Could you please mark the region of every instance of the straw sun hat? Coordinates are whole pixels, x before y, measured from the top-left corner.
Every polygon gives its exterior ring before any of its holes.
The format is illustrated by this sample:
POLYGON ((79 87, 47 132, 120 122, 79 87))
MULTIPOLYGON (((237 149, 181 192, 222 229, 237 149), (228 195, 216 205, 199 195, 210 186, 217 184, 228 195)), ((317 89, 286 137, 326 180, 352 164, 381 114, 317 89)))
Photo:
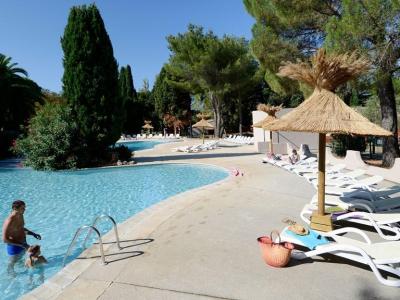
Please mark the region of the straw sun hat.
POLYGON ((295 221, 291 219, 287 218, 286 218, 282 220, 282 222, 291 225, 287 228, 291 231, 297 234, 298 235, 307 235, 309 234, 309 230, 303 226, 299 224, 295 221))
POLYGON ((288 229, 293 232, 297 234, 298 235, 308 235, 309 231, 308 229, 299 224, 296 224, 289 226, 288 229))

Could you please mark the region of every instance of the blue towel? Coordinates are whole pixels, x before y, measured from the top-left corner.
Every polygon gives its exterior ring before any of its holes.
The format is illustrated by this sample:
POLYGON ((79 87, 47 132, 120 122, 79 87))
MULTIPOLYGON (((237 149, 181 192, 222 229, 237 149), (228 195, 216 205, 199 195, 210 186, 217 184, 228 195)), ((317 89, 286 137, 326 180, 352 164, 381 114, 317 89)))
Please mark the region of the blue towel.
POLYGON ((326 239, 326 238, 314 231, 310 229, 309 228, 309 233, 306 235, 299 235, 295 233, 288 229, 285 229, 285 234, 296 239, 301 242, 301 244, 310 249, 313 250, 318 246, 330 243, 330 241, 326 239))

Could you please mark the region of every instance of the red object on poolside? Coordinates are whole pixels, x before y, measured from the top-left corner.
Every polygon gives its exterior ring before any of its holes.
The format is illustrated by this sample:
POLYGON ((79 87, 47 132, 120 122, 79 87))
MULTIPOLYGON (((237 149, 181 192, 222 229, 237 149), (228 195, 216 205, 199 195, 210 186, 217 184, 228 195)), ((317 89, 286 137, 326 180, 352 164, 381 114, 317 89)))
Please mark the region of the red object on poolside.
POLYGON ((273 230, 268 238, 268 236, 259 237, 257 240, 261 248, 262 255, 265 262, 269 265, 273 267, 285 267, 289 263, 292 249, 294 249, 294 244, 286 242, 281 242, 279 232, 273 230), (272 239, 272 233, 276 233, 280 241, 277 243, 272 239))

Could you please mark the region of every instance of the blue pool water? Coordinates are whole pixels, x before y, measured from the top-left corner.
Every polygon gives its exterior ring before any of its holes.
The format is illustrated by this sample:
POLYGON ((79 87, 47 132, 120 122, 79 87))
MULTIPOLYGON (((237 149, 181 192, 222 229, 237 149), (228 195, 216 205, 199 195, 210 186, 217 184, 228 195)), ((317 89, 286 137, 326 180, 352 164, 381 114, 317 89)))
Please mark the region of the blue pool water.
MULTIPOLYGON (((214 167, 198 165, 173 164, 97 169, 74 171, 50 172, 40 172, 27 169, 0 169, 0 219, 4 220, 10 212, 11 203, 15 199, 23 199, 26 203, 25 222, 27 228, 42 235, 42 241, 38 241, 28 235, 28 244, 40 243, 42 247, 42 254, 50 261, 45 267, 27 271, 21 262, 15 266, 15 275, 10 274, 7 270, 8 258, 5 251, 5 243, 0 251, 0 299, 14 299, 38 286, 45 280, 60 270, 66 250, 77 228, 83 225, 91 223, 96 215, 109 214, 119 223, 149 206, 175 194, 215 182, 224 179, 229 175, 226 170, 214 167)), ((112 226, 104 221, 100 228, 103 233, 109 231, 112 226)), ((79 255, 82 249, 76 248, 70 260, 79 255)))
POLYGON ((165 143, 169 143, 174 141, 168 140, 150 140, 148 141, 137 141, 121 142, 117 143, 117 146, 122 145, 123 145, 129 148, 129 150, 134 151, 149 149, 154 148, 155 145, 165 143))

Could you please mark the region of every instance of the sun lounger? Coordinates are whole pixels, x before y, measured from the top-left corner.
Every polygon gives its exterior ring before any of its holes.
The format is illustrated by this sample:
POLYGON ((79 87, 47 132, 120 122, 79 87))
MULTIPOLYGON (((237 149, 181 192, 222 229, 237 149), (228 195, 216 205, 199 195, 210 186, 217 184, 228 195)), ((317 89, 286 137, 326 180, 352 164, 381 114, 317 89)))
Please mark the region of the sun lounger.
MULTIPOLYGON (((338 206, 348 210, 352 209, 356 209, 371 212, 375 212, 390 211, 396 209, 400 209, 400 198, 379 198, 373 201, 363 198, 329 195, 325 195, 325 204, 331 206, 338 206)), ((311 204, 318 204, 318 198, 316 194, 311 200, 311 204)))
POLYGON ((313 157, 307 157, 309 158, 302 159, 297 162, 294 164, 288 164, 283 166, 284 169, 294 172, 295 169, 302 169, 304 170, 309 168, 313 168, 316 164, 317 158, 313 157))
MULTIPOLYGON (((383 181, 383 177, 378 175, 373 176, 369 177, 359 180, 353 179, 354 180, 336 179, 328 180, 326 181, 326 185, 334 187, 352 189, 363 188, 368 190, 372 190, 373 188, 372 186, 383 181)), ((316 181, 312 181, 312 183, 316 188, 318 185, 318 181, 314 180, 316 181)))
MULTIPOLYGON (((369 266, 379 282, 385 285, 395 287, 400 287, 400 279, 386 279, 379 270, 381 270, 392 274, 398 278, 400 277, 400 269, 397 267, 400 262, 400 241, 390 241, 373 243, 364 232, 355 228, 343 228, 326 233, 316 234, 316 239, 324 240, 314 248, 304 252, 292 251, 292 258, 300 260, 323 254, 331 254, 351 260, 369 266), (341 234, 349 233, 358 234, 364 241, 355 240, 341 234), (331 241, 326 242, 326 239, 331 239, 331 241)), ((303 236, 299 236, 285 228, 281 234, 281 240, 290 242, 307 248, 307 243, 306 243, 303 236)), ((315 234, 312 230, 310 234, 315 234)))
MULTIPOLYGON (((317 176, 318 168, 317 162, 313 167, 303 168, 296 168, 292 171, 298 175, 303 176, 307 179, 308 178, 304 176, 307 175, 312 174, 313 176, 317 176)), ((344 164, 337 164, 326 168, 325 173, 327 175, 337 174, 341 170, 345 168, 347 166, 344 164)))
MULTIPOLYGON (((350 222, 369 226, 373 227, 376 231, 383 239, 388 240, 400 240, 400 228, 398 223, 400 222, 400 210, 387 212, 374 213, 359 211, 348 211, 344 210, 343 212, 333 213, 332 216, 332 221, 339 221, 344 220, 350 222), (390 231, 390 234, 385 233, 390 231)), ((308 224, 310 224, 310 218, 313 211, 317 210, 317 206, 313 204, 306 204, 302 210, 300 214, 302 220, 308 224)))
MULTIPOLYGON (((356 178, 361 176, 365 174, 366 171, 362 169, 355 169, 355 170, 345 173, 341 173, 340 171, 336 172, 331 172, 331 174, 328 170, 326 178, 329 179, 342 179, 344 180, 351 179, 355 180, 356 178)), ((318 177, 317 172, 313 173, 309 173, 303 174, 303 176, 306 180, 310 182, 317 179, 318 177)))

